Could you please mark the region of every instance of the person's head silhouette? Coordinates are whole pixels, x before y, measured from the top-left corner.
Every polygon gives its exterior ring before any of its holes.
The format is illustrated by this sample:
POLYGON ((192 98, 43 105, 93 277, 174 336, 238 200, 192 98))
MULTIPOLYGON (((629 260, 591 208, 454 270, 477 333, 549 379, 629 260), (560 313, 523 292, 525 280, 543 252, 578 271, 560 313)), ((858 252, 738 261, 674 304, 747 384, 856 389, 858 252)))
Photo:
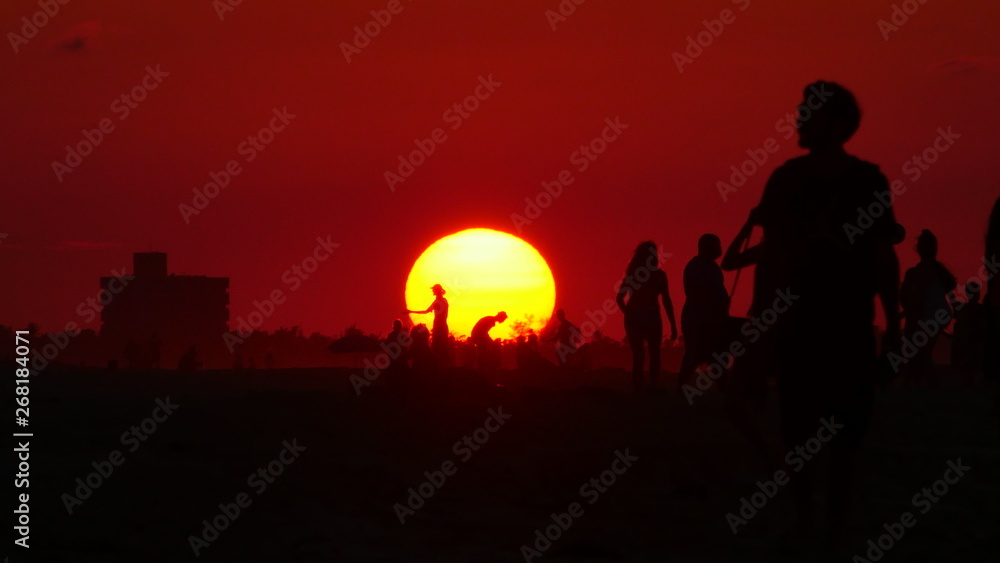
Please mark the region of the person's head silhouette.
POLYGON ((416 341, 425 342, 429 340, 430 332, 427 328, 425 324, 421 323, 413 326, 410 330, 410 336, 416 341))
POLYGON ((402 326, 402 321, 398 319, 397 319, 393 321, 393 330, 396 331, 402 330, 403 324, 402 326))
POLYGON ((935 260, 938 252, 938 242, 936 237, 930 230, 924 229, 919 236, 917 240, 917 245, 916 249, 918 254, 922 260, 935 260))
POLYGON ((853 93, 835 82, 818 81, 807 86, 803 92, 803 100, 799 107, 797 124, 799 136, 799 146, 812 152, 822 152, 826 150, 839 148, 849 140, 858 129, 861 117, 861 112, 853 93))
POLYGON ((432 292, 436 296, 442 296, 446 293, 444 288, 439 284, 436 284, 431 287, 432 292))
POLYGON ((560 322, 565 321, 565 313, 563 309, 558 309, 556 312, 556 317, 560 322))
POLYGON ((630 261, 626 271, 626 276, 633 276, 639 268, 645 268, 651 272, 659 268, 659 260, 658 251, 655 242, 651 241, 644 241, 638 245, 632 258, 630 261))
POLYGON ((699 256, 713 261, 722 256, 722 247, 720 238, 714 234, 709 233, 701 236, 698 242, 698 252, 699 256))
POLYGON ((496 315, 496 319, 498 323, 502 323, 503 322, 508 318, 507 314, 503 311, 501 311, 496 315))

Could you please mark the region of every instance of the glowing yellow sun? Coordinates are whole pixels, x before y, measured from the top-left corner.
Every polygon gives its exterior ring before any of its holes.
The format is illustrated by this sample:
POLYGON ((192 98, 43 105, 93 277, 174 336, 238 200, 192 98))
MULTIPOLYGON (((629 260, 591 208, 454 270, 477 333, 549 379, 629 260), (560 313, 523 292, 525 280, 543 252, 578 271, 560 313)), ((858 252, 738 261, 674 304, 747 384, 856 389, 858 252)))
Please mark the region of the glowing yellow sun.
MULTIPOLYGON (((440 283, 445 290, 449 306, 448 324, 450 332, 458 336, 468 336, 476 322, 483 317, 505 311, 509 318, 489 333, 495 338, 512 338, 515 323, 524 322, 537 333, 551 315, 555 304, 555 285, 553 276, 544 258, 530 244, 515 236, 495 230, 478 228, 465 230, 440 239, 427 248, 413 265, 406 283, 405 298, 408 310, 426 310, 435 299, 430 287, 440 283)), ((415 315, 410 318, 415 323, 425 323, 430 328, 433 322, 433 314, 415 315)))

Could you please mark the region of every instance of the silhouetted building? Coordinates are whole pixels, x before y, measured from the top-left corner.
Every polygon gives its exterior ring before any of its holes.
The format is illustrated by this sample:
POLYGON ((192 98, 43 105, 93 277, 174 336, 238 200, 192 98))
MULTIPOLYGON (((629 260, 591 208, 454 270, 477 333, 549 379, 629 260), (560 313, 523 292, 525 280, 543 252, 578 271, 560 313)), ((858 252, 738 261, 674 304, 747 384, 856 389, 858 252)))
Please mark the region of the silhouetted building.
POLYGON ((156 342, 158 365, 174 367, 183 352, 195 345, 210 360, 225 350, 221 335, 228 330, 229 312, 229 278, 168 274, 166 252, 134 253, 134 279, 124 279, 101 277, 102 296, 109 296, 109 301, 101 312, 102 327, 101 334, 109 350, 123 354, 130 341, 141 343, 156 342))

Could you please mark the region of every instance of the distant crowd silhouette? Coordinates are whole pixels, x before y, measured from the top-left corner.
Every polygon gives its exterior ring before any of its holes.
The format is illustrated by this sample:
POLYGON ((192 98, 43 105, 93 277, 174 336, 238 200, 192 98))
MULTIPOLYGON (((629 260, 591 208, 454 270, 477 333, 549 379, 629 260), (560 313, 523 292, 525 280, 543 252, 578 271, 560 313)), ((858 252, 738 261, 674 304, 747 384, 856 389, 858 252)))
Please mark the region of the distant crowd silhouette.
MULTIPOLYGON (((985 247, 986 299, 979 304, 982 285, 974 280, 964 285, 965 301, 958 301, 956 277, 937 260, 938 242, 931 230, 922 230, 915 244, 921 262, 906 272, 902 280, 895 247, 907 238, 890 205, 864 229, 858 225, 858 209, 869 209, 892 191, 879 167, 847 153, 843 146, 858 130, 862 114, 853 94, 838 83, 819 81, 804 88, 797 142, 807 153, 784 163, 769 176, 760 200, 724 254, 721 239, 710 232, 699 239, 697 253, 683 270, 685 300, 680 317, 685 346, 676 386, 682 391, 691 384, 700 367, 726 357, 722 379, 728 412, 765 455, 773 455, 749 415, 764 404, 770 379, 777 390, 781 440, 789 447, 805 443, 825 419, 844 425, 829 450, 830 470, 823 473, 812 463, 791 480, 797 507, 796 534, 813 528, 817 510, 816 493, 825 489, 829 540, 843 538, 857 471, 858 445, 868 426, 875 392, 899 371, 907 387, 932 383, 935 344, 954 319, 952 361, 970 384, 978 372, 995 381, 1000 370, 1000 290, 995 262, 1000 251, 1000 199, 994 206, 988 225, 985 247), (732 316, 723 271, 738 271, 755 265, 750 317, 732 316), (886 325, 879 343, 877 339, 875 300, 879 300, 886 325), (817 90, 827 94, 819 109, 810 99, 817 90), (761 242, 750 244, 758 228, 761 242)), ((657 387, 661 371, 662 307, 670 326, 669 342, 679 338, 666 274, 660 267, 657 246, 652 240, 640 243, 627 264, 617 299, 632 357, 632 386, 640 391, 647 372, 650 387, 657 387)), ((425 310, 406 313, 434 313, 432 344, 437 367, 452 365, 449 350, 455 345, 447 329, 448 304, 443 286, 433 286, 434 302, 425 310)), ((480 319, 469 340, 480 369, 496 369, 498 343, 489 336, 489 329, 507 317, 504 313, 480 319)), ((546 342, 558 343, 560 367, 580 348, 579 331, 559 309, 546 342)), ((517 366, 551 365, 538 354, 538 335, 517 338, 517 366)), ((427 331, 422 324, 409 332, 427 331)))

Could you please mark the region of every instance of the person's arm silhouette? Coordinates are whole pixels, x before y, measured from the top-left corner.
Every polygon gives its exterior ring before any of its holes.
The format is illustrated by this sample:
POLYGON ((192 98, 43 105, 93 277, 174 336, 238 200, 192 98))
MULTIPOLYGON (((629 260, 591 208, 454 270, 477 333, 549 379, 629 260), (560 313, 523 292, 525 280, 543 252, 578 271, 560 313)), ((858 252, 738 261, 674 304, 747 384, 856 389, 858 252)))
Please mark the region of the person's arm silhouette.
POLYGON ((671 332, 669 338, 671 342, 676 341, 678 336, 676 323, 674 309, 669 293, 669 286, 665 274, 662 292, 662 296, 663 306, 671 328, 671 332))
POLYGON ((744 250, 743 246, 747 244, 752 234, 753 228, 759 224, 757 218, 757 211, 755 207, 750 214, 747 221, 744 225, 728 248, 720 264, 721 269, 725 271, 730 271, 750 266, 759 263, 762 255, 763 248, 761 244, 755 245, 744 250))
POLYGON ((559 336, 559 327, 556 327, 547 331, 546 335, 540 335, 539 340, 542 342, 553 342, 557 340, 559 336))
POLYGON ((616 296, 616 302, 619 308, 623 313, 627 313, 626 308, 627 304, 625 298, 628 293, 629 295, 629 290, 626 286, 627 279, 623 280, 621 285, 616 296))
POLYGON ((409 310, 410 309, 405 310, 405 313, 410 314, 427 314, 432 312, 436 312, 437 306, 437 299, 425 310, 421 311, 409 310))

